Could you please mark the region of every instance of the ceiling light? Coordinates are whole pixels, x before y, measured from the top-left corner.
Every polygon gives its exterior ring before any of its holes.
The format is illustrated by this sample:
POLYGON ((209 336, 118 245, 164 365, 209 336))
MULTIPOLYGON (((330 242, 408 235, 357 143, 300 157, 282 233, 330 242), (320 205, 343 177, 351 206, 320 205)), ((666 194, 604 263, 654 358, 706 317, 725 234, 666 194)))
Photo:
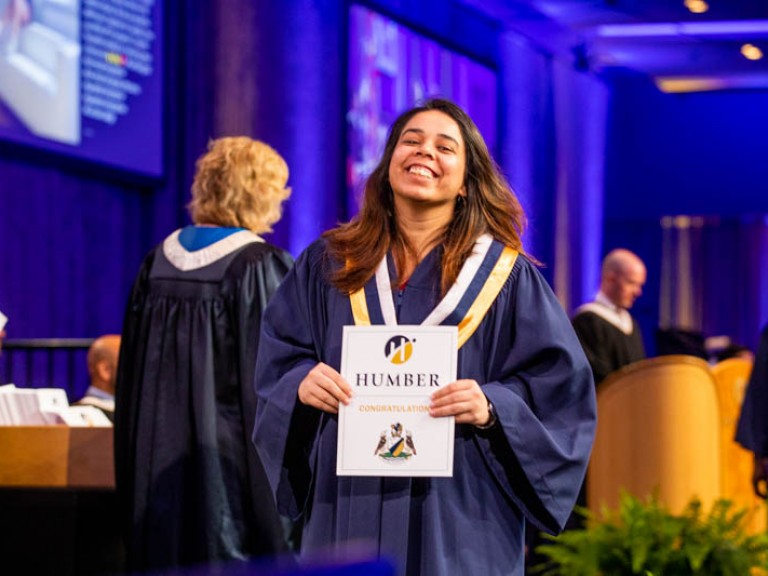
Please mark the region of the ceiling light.
POLYGON ((597 35, 603 37, 622 37, 626 38, 653 37, 679 37, 683 36, 702 37, 708 36, 713 37, 739 35, 764 36, 768 35, 768 20, 756 20, 748 21, 737 21, 682 22, 632 24, 617 24, 601 25, 596 28, 597 35))
POLYGON ((768 85, 768 74, 750 74, 744 75, 699 76, 679 77, 666 77, 660 76, 655 78, 655 84, 664 93, 706 92, 719 90, 746 89, 765 89, 768 85))
POLYGON ((747 43, 742 46, 740 50, 742 55, 749 60, 759 60, 763 58, 763 53, 760 48, 750 43, 747 43))
POLYGON ((692 13, 699 14, 707 12, 709 8, 709 6, 706 1, 702 0, 685 0, 684 4, 687 9, 692 13))
POLYGON ((656 86, 664 93, 680 93, 705 92, 725 89, 727 87, 723 81, 717 78, 660 78, 655 79, 656 86))

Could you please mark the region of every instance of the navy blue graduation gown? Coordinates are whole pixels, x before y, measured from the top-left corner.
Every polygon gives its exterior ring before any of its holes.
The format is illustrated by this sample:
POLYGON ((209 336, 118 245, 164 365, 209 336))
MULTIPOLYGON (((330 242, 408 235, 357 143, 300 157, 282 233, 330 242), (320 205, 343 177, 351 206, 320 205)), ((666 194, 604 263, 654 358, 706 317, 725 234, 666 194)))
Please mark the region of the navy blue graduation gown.
POLYGON ((252 386, 260 320, 267 302, 292 264, 291 255, 264 242, 250 243, 203 267, 185 271, 175 268, 159 246, 143 262, 130 297, 123 330, 117 382, 115 434, 116 481, 126 539, 128 569, 136 571, 260 556, 286 550, 281 522, 261 464, 250 440, 257 402, 252 386))
MULTIPOLYGON (((470 574, 495 575, 523 574, 525 519, 551 533, 559 532, 569 516, 585 473, 595 431, 596 405, 591 370, 567 316, 544 279, 529 261, 520 256, 479 328, 458 352, 458 378, 474 378, 497 409, 499 425, 485 431, 470 425, 456 425, 453 477, 445 478, 343 477, 336 476, 337 417, 300 404, 296 395, 300 382, 319 360, 339 370, 343 325, 354 325, 349 297, 338 292, 328 281, 329 263, 321 240, 304 251, 264 313, 255 384, 259 400, 254 438, 281 512, 304 521, 303 554, 360 541, 372 545, 378 554, 394 559, 400 575, 417 576, 470 574)), ((398 324, 420 324, 439 300, 441 249, 435 249, 418 265, 398 301, 398 324)), ((375 278, 365 287, 375 291, 375 278)))
POLYGON ((768 457, 768 324, 763 330, 748 385, 746 389, 736 433, 736 441, 759 457, 768 457))

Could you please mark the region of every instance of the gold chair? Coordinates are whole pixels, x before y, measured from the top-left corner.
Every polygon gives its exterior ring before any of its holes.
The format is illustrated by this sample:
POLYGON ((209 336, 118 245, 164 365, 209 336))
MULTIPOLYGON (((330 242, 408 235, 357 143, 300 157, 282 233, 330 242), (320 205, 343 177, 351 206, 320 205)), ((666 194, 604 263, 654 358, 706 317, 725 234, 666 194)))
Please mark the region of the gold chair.
POLYGON ((721 477, 722 483, 721 496, 730 500, 738 507, 750 509, 751 513, 747 527, 748 532, 756 534, 765 532, 768 521, 768 509, 765 502, 754 494, 751 481, 753 466, 753 454, 739 445, 734 440, 736 428, 745 391, 754 362, 743 358, 733 358, 720 362, 712 367, 720 408, 721 477))
POLYGON ((684 355, 668 355, 636 362, 617 371, 600 384, 597 392, 598 424, 587 481, 588 506, 595 512, 603 507, 618 508, 621 490, 642 498, 655 492, 674 514, 681 512, 693 496, 697 496, 706 508, 721 496, 721 439, 719 427, 719 409, 715 381, 708 364, 700 358, 684 355))

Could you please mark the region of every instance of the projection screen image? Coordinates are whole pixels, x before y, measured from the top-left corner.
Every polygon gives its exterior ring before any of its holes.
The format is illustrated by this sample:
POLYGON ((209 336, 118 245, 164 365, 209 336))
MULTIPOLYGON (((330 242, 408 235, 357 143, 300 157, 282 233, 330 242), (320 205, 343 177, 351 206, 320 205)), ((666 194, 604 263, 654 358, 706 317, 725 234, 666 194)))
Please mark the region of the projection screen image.
POLYGON ((374 168, 382 153, 389 127, 400 113, 426 98, 439 96, 451 99, 467 111, 476 123, 492 153, 496 153, 497 133, 497 79, 495 71, 412 30, 386 17, 361 6, 353 5, 350 9, 349 63, 347 124, 348 140, 346 175, 348 192, 347 209, 350 216, 357 213, 365 179, 374 168))

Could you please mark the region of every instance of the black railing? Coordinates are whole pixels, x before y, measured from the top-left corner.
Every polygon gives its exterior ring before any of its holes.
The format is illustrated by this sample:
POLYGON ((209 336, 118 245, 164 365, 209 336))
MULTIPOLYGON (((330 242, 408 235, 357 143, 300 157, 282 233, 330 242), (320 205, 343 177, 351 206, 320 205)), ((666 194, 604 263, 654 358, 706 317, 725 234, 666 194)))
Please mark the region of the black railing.
POLYGON ((18 387, 31 388, 45 388, 52 387, 65 389, 71 401, 77 399, 83 392, 88 383, 87 368, 87 351, 95 339, 79 338, 53 338, 49 339, 4 339, 0 353, 0 367, 2 365, 3 383, 15 383, 18 387))

